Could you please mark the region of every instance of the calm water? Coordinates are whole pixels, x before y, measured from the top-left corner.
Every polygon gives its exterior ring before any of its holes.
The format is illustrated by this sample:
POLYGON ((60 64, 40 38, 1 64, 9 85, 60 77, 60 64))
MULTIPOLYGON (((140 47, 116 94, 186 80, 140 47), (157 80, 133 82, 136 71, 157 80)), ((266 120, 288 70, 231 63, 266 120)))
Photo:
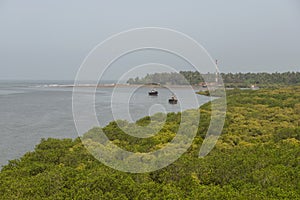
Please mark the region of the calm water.
MULTIPOLYGON (((73 120, 72 111, 72 87, 59 87, 63 85, 73 84, 71 82, 63 81, 58 82, 32 81, 0 81, 0 125, 1 129, 0 152, 0 165, 6 164, 8 160, 18 158, 28 151, 33 150, 34 146, 43 138, 53 137, 54 138, 73 138, 78 137, 73 120)), ((190 96, 191 90, 184 88, 173 88, 171 93, 170 89, 162 88, 158 88, 159 94, 157 97, 150 97, 147 93, 151 88, 142 87, 138 88, 128 87, 117 88, 113 94, 113 88, 101 88, 97 89, 95 106, 99 123, 103 126, 107 124, 114 119, 112 112, 112 105, 115 119, 124 119, 130 121, 134 121, 144 116, 158 112, 174 112, 191 108, 195 108, 210 100, 210 98, 197 95, 197 105, 190 96), (176 93, 180 103, 176 105, 170 105, 167 100, 172 94, 172 92, 176 93), (111 104, 112 93, 115 100, 111 104)), ((91 88, 82 88, 82 95, 92 95, 91 88)))

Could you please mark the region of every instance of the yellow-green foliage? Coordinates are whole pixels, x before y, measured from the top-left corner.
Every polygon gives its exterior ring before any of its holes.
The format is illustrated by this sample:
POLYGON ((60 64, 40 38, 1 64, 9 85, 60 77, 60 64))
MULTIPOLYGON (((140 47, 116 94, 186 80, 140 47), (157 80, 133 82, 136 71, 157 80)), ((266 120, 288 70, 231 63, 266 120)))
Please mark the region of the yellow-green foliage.
MULTIPOLYGON (((170 166, 154 172, 142 174, 132 174, 122 172, 106 167, 89 154, 82 144, 80 139, 73 140, 69 139, 43 139, 33 152, 26 153, 21 159, 10 161, 8 165, 4 166, 0 174, 0 199, 300 199, 300 103, 300 87, 287 87, 274 89, 266 89, 254 91, 248 90, 232 90, 227 93, 228 108, 224 130, 215 148, 206 157, 198 159, 198 153, 210 121, 210 103, 203 105, 200 110, 193 110, 202 114, 196 137, 190 149, 180 158, 170 166)), ((152 137, 139 139, 128 135, 113 122, 103 128, 104 132, 113 143, 127 150, 135 152, 149 152, 160 148, 173 139, 178 129, 182 113, 169 113, 166 119, 166 123, 161 123, 165 116, 161 114, 141 119, 135 124, 145 128, 151 121, 151 127, 143 134, 149 134, 159 129, 158 133, 152 137)), ((94 128, 84 135, 85 141, 96 147, 100 143, 95 139, 101 128, 94 128)), ((119 122, 126 131, 137 133, 142 129, 130 130, 134 125, 124 121, 119 122)), ((191 123, 190 129, 186 127, 187 134, 196 124, 191 123)), ((152 157, 145 157, 146 161, 152 157)))

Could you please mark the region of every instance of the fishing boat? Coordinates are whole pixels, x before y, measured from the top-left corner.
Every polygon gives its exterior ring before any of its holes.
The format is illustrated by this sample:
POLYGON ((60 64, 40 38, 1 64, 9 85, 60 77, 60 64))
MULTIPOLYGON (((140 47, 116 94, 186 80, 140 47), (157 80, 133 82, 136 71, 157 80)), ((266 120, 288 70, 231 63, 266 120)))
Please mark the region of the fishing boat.
POLYGON ((147 93, 151 96, 157 96, 158 95, 158 91, 154 89, 153 89, 147 93))
POLYGON ((176 97, 174 96, 173 96, 168 100, 170 104, 177 104, 178 101, 176 97))

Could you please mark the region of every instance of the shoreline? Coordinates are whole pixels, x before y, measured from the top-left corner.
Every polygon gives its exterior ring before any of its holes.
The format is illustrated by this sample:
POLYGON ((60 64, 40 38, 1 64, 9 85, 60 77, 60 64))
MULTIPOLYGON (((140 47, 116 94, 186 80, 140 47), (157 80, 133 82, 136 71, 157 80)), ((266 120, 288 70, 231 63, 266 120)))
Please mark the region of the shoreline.
POLYGON ((85 84, 69 85, 51 84, 47 85, 45 85, 42 87, 49 88, 75 88, 73 87, 82 88, 95 88, 93 87, 100 88, 124 88, 137 87, 156 88, 181 88, 186 89, 191 88, 201 90, 207 90, 207 88, 203 88, 202 86, 180 85, 156 85, 138 84, 85 84))

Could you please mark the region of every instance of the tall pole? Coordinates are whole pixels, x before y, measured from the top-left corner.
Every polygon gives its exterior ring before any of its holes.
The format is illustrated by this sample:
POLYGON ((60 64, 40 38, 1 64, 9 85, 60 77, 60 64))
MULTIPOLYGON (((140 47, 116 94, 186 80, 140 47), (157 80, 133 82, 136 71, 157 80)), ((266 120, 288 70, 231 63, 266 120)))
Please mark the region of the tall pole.
POLYGON ((216 64, 216 70, 215 74, 216 78, 215 76, 215 81, 218 85, 219 80, 218 82, 218 60, 217 59, 215 60, 216 64))

